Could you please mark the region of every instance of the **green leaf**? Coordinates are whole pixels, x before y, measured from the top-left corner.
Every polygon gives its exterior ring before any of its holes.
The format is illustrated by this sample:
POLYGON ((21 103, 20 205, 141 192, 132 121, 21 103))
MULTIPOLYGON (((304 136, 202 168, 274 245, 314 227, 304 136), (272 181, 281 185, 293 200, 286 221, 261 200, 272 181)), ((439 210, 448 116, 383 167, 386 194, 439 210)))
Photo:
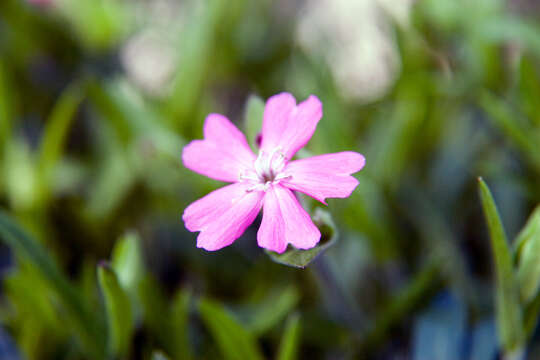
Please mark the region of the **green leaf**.
POLYGON ((278 353, 277 360, 293 360, 297 359, 298 347, 299 349, 301 334, 300 318, 299 314, 294 314, 289 317, 285 329, 279 348, 278 353))
POLYGON ((521 298, 526 302, 530 302, 536 295, 540 287, 540 207, 539 205, 530 217, 525 226, 518 235, 516 239, 517 249, 516 253, 518 260, 518 269, 517 276, 520 286, 521 298))
POLYGON ((521 59, 519 69, 519 101, 524 112, 537 126, 540 125, 540 109, 537 100, 540 96, 540 87, 539 74, 536 69, 534 61, 526 56, 522 56, 521 59))
POLYGON ((90 101, 97 111, 107 122, 114 129, 114 133, 118 142, 125 146, 131 140, 133 133, 133 128, 131 125, 130 120, 124 109, 109 87, 96 80, 90 80, 86 82, 86 91, 90 101))
POLYGON ((174 347, 172 350, 171 354, 175 358, 188 360, 193 358, 193 352, 190 345, 189 338, 189 314, 192 296, 191 292, 187 290, 182 290, 177 293, 173 300, 171 308, 171 316, 173 333, 175 338, 174 347))
POLYGON ((514 142, 515 146, 521 150, 524 154, 528 156, 531 162, 540 169, 540 153, 538 150, 537 140, 530 135, 535 133, 532 128, 516 117, 515 112, 505 103, 501 100, 487 92, 483 92, 480 97, 480 104, 489 116, 488 118, 493 121, 496 126, 510 139, 514 142))
POLYGON ((11 81, 10 81, 8 69, 3 60, 0 60, 0 154, 3 154, 5 145, 11 134, 11 127, 14 115, 13 103, 15 94, 10 89, 11 81))
POLYGON ((537 23, 513 16, 506 15, 504 16, 486 16, 482 21, 474 25, 476 33, 482 36, 485 41, 489 41, 501 44, 514 42, 517 41, 529 51, 537 56, 540 54, 540 40, 538 36, 540 29, 537 23))
POLYGON ((171 312, 167 302, 166 296, 160 284, 150 273, 146 273, 142 279, 138 287, 138 297, 141 303, 143 312, 143 318, 145 326, 155 339, 161 348, 169 354, 174 355, 174 351, 177 346, 176 334, 174 332, 173 322, 171 316, 171 312))
POLYGON ((218 33, 218 27, 227 19, 226 14, 233 5, 225 1, 209 1, 205 6, 193 8, 186 26, 182 32, 181 41, 178 51, 180 55, 178 61, 178 70, 172 84, 172 91, 168 101, 170 113, 174 114, 171 119, 183 121, 189 120, 187 116, 194 109, 204 93, 204 86, 214 59, 213 55, 220 44, 218 33), (189 83, 189 92, 185 89, 189 83))
POLYGON ((65 141, 72 121, 80 104, 83 99, 82 91, 75 85, 67 88, 63 93, 55 105, 47 121, 40 147, 37 166, 38 172, 38 176, 41 186, 41 190, 45 192, 43 196, 48 197, 50 190, 50 185, 52 178, 52 173, 60 158, 65 141))
POLYGON ((88 354, 91 354, 93 358, 99 359, 104 357, 105 348, 104 343, 104 338, 101 332, 100 325, 93 314, 91 314, 86 304, 77 291, 67 279, 60 271, 56 264, 41 244, 36 241, 24 231, 7 215, 0 210, 0 236, 3 241, 34 266, 39 269, 43 277, 57 296, 67 313, 69 322, 74 326, 75 334, 80 340, 88 354))
POLYGON ((330 213, 320 208, 317 208, 313 217, 313 221, 319 229, 321 233, 321 238, 319 243, 314 248, 307 250, 301 250, 289 247, 284 253, 280 254, 270 251, 266 251, 272 260, 278 263, 299 268, 304 268, 330 247, 337 241, 338 233, 333 221, 330 213))
POLYGON ((131 304, 126 294, 119 284, 118 279, 113 269, 107 263, 103 263, 98 266, 98 280, 104 299, 107 315, 109 341, 108 345, 110 354, 116 357, 120 357, 125 356, 129 346, 134 327, 134 323, 131 308, 131 304))
POLYGON ((265 104, 263 100, 259 97, 255 95, 250 95, 247 101, 245 111, 245 116, 244 121, 245 131, 247 139, 251 146, 254 151, 258 152, 258 147, 256 143, 257 136, 260 132, 262 128, 263 117, 265 104))
POLYGON ((120 284, 129 294, 136 294, 138 284, 145 271, 145 266, 143 262, 140 244, 140 239, 137 233, 133 232, 128 232, 117 241, 112 252, 112 259, 111 263, 118 278, 120 284))
POLYGON ((248 331, 241 326, 219 303, 206 299, 201 299, 199 305, 200 314, 204 323, 214 338, 222 353, 225 359, 230 360, 254 360, 263 359, 257 344, 248 331))
POLYGON ((5 189, 7 193, 10 205, 17 210, 26 210, 35 209, 38 202, 35 165, 29 144, 23 138, 14 138, 6 143, 5 153, 2 172, 3 171, 5 189))
POLYGON ((298 303, 300 296, 298 290, 293 286, 287 286, 289 287, 276 289, 263 301, 258 303, 254 312, 250 313, 249 320, 247 326, 251 333, 259 335, 264 333, 273 327, 285 317, 298 303))
POLYGON ((533 335, 537 325, 540 314, 540 292, 526 305, 524 312, 524 325, 526 334, 529 339, 533 335))
POLYGON ((120 148, 113 148, 107 158, 103 159, 103 162, 99 171, 99 176, 92 188, 91 188, 86 210, 90 218, 103 221, 115 211, 120 205, 134 185, 136 180, 126 155, 120 148))
POLYGON ((523 346, 524 340, 522 315, 519 300, 519 292, 518 283, 514 272, 511 253, 500 217, 493 198, 489 189, 483 180, 479 178, 479 188, 480 196, 490 235, 494 258, 496 278, 496 311, 499 339, 505 351, 512 352, 519 349, 523 346))
POLYGON ((8 273, 4 279, 2 285, 5 292, 16 312, 20 314, 22 318, 29 317, 36 325, 55 330, 55 335, 62 335, 65 330, 65 323, 59 318, 53 302, 42 301, 44 299, 52 296, 50 287, 41 274, 39 269, 23 259, 18 259, 17 269, 8 273))
POLYGON ((127 6, 129 2, 121 1, 93 0, 81 0, 75 1, 63 0, 55 1, 55 6, 60 14, 62 14, 65 20, 71 27, 71 32, 79 38, 81 44, 94 51, 103 51, 117 44, 127 33, 133 22, 133 18, 132 7, 127 6))
POLYGON ((151 360, 169 360, 169 356, 168 358, 162 351, 156 350, 152 352, 151 360))

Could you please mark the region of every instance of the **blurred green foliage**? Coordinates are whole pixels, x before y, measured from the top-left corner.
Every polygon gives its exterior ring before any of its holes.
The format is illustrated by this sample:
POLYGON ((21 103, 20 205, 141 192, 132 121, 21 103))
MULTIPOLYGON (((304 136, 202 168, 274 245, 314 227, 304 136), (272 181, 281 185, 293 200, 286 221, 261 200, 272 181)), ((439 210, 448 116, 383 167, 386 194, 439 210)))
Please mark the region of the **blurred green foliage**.
MULTIPOLYGON (((331 48, 319 43, 319 52, 310 51, 297 37, 296 26, 308 16, 309 1, 137 0, 1 0, 0 5, 0 204, 2 296, 0 300, 0 344, 15 342, 12 350, 0 348, 0 358, 12 351, 15 359, 351 359, 436 358, 493 358, 498 352, 507 358, 539 358, 540 342, 537 325, 540 308, 540 214, 540 9, 533 0, 417 0, 407 13, 405 22, 384 11, 383 0, 371 0, 397 54, 400 69, 383 96, 367 99, 355 97, 337 79, 335 65, 324 56, 331 48), (299 100, 315 93, 324 104, 324 117, 303 155, 349 150, 364 153, 368 166, 357 175, 359 186, 348 199, 330 200, 327 209, 302 196, 302 201, 320 223, 328 242, 310 252, 288 253, 274 260, 255 245, 256 223, 235 244, 214 254, 195 248, 196 235, 185 231, 180 217, 184 207, 222 184, 186 170, 181 163, 182 146, 201 135, 204 118, 211 111, 225 114, 247 133, 254 150, 265 98, 282 91, 291 91, 299 100)), ((367 27, 358 29, 330 9, 324 22, 313 24, 315 30, 332 26, 348 35, 326 41, 344 47, 367 27)), ((377 83, 377 71, 353 62, 351 69, 377 83)))

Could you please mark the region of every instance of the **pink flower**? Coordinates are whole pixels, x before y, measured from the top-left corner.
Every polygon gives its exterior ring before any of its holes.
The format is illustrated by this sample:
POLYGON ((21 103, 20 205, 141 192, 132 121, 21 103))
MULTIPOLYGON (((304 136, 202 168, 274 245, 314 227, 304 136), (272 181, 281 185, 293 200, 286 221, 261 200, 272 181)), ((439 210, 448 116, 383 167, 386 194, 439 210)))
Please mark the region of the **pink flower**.
POLYGON ((217 114, 209 114, 204 123, 204 140, 194 140, 183 149, 182 160, 187 168, 214 179, 232 183, 211 193, 189 205, 182 214, 186 228, 191 232, 200 231, 196 246, 211 251, 218 250, 233 243, 255 219, 262 207, 263 217, 257 236, 258 246, 283 254, 289 244, 299 249, 310 249, 320 241, 320 233, 308 214, 299 203, 293 191, 299 191, 325 203, 325 198, 344 198, 349 196, 358 184, 357 180, 349 175, 362 169, 366 161, 361 154, 353 152, 343 152, 290 161, 297 151, 306 145, 313 134, 322 115, 322 103, 313 95, 299 105, 290 93, 281 93, 268 99, 265 107, 262 128, 262 141, 258 156, 253 154, 243 134, 224 116, 217 114))

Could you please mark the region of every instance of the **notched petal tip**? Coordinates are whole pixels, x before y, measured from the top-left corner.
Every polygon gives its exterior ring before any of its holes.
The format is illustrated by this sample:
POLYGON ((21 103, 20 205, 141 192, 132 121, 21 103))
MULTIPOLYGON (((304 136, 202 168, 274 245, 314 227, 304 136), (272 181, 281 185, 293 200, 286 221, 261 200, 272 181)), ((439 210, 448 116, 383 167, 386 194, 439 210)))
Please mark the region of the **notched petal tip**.
POLYGON ((315 226, 316 231, 314 235, 311 239, 305 239, 303 243, 297 242, 296 244, 292 244, 296 249, 303 250, 308 250, 314 248, 320 242, 321 236, 320 230, 315 226))
POLYGON ((218 241, 214 243, 206 241, 204 238, 200 239, 202 234, 202 233, 198 235, 197 240, 196 247, 205 250, 205 251, 212 252, 220 250, 230 245, 230 243, 225 243, 221 241, 218 241))
POLYGON ((313 95, 309 95, 308 98, 299 104, 300 107, 303 104, 307 106, 309 105, 314 113, 320 113, 322 116, 322 111, 323 105, 319 98, 317 96, 313 95))
POLYGON ((274 253, 282 254, 286 251, 288 247, 286 243, 285 246, 272 246, 268 244, 257 244, 261 247, 269 251, 276 252, 274 253))
POLYGON ((303 208, 294 195, 290 190, 279 186, 275 186, 265 194, 263 216, 257 236, 257 241, 259 246, 281 254, 287 250, 288 243, 298 249, 309 249, 315 246, 320 240, 321 235, 319 230, 315 225, 307 212, 303 208))
POLYGON ((232 124, 229 119, 225 116, 217 113, 211 113, 206 116, 203 127, 203 133, 205 138, 211 138, 212 136, 213 130, 220 127, 224 125, 226 126, 230 124, 231 126, 232 124))
POLYGON ((296 100, 294 96, 291 93, 287 92, 280 92, 280 93, 273 95, 268 98, 266 102, 266 107, 270 103, 277 106, 282 105, 291 105, 291 99, 295 106, 296 104, 296 100))
POLYGON ((201 144, 203 140, 193 140, 183 147, 181 156, 182 162, 184 166, 185 167, 191 170, 195 171, 197 171, 191 168, 191 164, 194 160, 194 156, 197 151, 193 148, 197 147, 197 144, 201 144))
POLYGON ((204 139, 200 140, 194 140, 184 147, 182 154, 182 161, 185 167, 193 171, 219 181, 234 182, 238 181, 238 174, 243 170, 250 167, 255 158, 243 133, 231 122, 225 116, 218 114, 211 114, 206 117, 204 128, 204 139))
POLYGON ((363 169, 365 165, 366 161, 364 156, 362 154, 355 152, 350 152, 352 160, 356 165, 350 170, 354 170, 351 173, 351 174, 359 171, 363 169))

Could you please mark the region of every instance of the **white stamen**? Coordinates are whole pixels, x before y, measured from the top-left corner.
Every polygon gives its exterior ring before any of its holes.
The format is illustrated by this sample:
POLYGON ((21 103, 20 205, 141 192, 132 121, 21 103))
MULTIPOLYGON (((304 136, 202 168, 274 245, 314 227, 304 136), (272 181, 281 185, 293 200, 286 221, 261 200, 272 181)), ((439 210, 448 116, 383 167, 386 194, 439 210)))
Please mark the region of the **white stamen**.
POLYGON ((281 173, 282 174, 278 174, 275 178, 275 181, 285 180, 289 180, 292 179, 292 175, 289 175, 281 173))
POLYGON ((268 152, 262 150, 253 164, 253 169, 242 171, 239 175, 239 182, 249 182, 253 184, 246 190, 247 192, 258 191, 267 191, 272 185, 277 183, 282 180, 289 179, 293 176, 280 173, 285 167, 288 160, 284 154, 281 147, 277 147, 268 152))

